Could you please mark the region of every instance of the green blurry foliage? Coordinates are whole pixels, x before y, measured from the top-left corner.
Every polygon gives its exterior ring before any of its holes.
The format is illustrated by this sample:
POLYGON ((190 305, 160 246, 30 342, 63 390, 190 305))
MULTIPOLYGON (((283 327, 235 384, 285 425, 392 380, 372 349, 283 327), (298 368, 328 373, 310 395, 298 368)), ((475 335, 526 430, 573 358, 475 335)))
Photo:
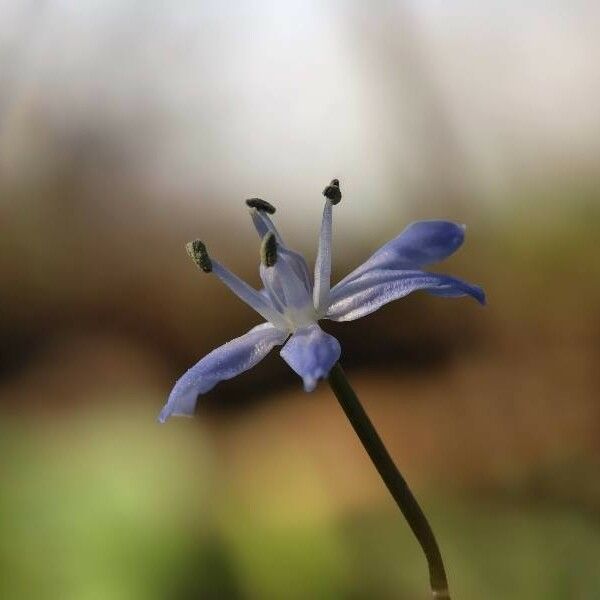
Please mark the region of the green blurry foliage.
MULTIPOLYGON (((425 564, 412 535, 381 489, 381 505, 340 511, 330 510, 332 501, 298 455, 286 454, 283 461, 269 461, 270 486, 257 486, 256 473, 243 473, 251 493, 234 493, 240 473, 230 470, 217 478, 206 432, 191 420, 160 428, 138 409, 126 409, 117 421, 103 410, 79 413, 44 426, 37 420, 3 420, 0 433, 3 492, 0 496, 0 597, 16 600, 38 598, 62 600, 198 598, 241 599, 301 598, 358 600, 399 598, 409 600, 427 597, 425 564), (289 478, 299 473, 294 485, 289 478)), ((586 514, 567 504, 537 506, 520 493, 511 499, 487 495, 469 497, 446 490, 430 491, 423 502, 444 548, 456 598, 592 600, 600 582, 597 560, 600 552, 597 512, 586 514)))

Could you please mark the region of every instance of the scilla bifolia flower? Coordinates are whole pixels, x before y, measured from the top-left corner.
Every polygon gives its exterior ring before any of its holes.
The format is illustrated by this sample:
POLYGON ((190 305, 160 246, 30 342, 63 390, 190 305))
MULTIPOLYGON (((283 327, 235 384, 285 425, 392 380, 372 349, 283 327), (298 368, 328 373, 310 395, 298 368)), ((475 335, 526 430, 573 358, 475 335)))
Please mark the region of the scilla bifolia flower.
POLYGON ((481 288, 451 277, 422 270, 426 266, 445 259, 459 248, 464 238, 464 226, 445 221, 423 221, 412 223, 398 236, 380 248, 366 261, 334 286, 330 288, 332 224, 332 211, 342 198, 338 179, 334 179, 324 190, 325 203, 313 280, 303 257, 286 246, 270 217, 276 209, 267 202, 257 198, 246 201, 255 227, 261 240, 260 253, 260 276, 265 288, 256 290, 232 273, 209 255, 203 243, 197 240, 188 244, 187 251, 202 271, 214 274, 240 298, 260 314, 266 321, 209 353, 178 380, 159 416, 161 423, 172 415, 190 415, 194 413, 198 396, 209 391, 220 381, 232 378, 256 365, 276 346, 283 346, 280 355, 303 380, 305 391, 313 391, 319 378, 326 378, 339 359, 341 351, 339 342, 320 328, 318 320, 350 321, 368 315, 387 303, 419 290, 446 297, 471 296, 483 304, 486 298, 481 288))
POLYGON ((188 252, 201 270, 217 275, 233 292, 257 311, 267 321, 208 354, 178 380, 159 416, 162 423, 171 415, 190 415, 194 412, 198 395, 207 392, 220 381, 231 378, 257 364, 274 346, 283 345, 280 355, 303 380, 306 391, 312 391, 320 378, 327 377, 331 388, 385 484, 405 517, 422 548, 427 559, 432 597, 437 600, 450 599, 445 569, 437 542, 429 523, 346 378, 338 361, 341 351, 338 341, 319 327, 318 320, 348 321, 370 314, 385 304, 417 290, 424 290, 437 296, 454 297, 470 295, 483 304, 486 300, 482 289, 454 278, 421 270, 426 266, 442 260, 457 250, 464 238, 464 226, 444 221, 422 221, 411 224, 397 237, 380 248, 365 262, 331 289, 330 284, 331 262, 332 209, 341 199, 339 181, 335 178, 323 192, 326 198, 313 281, 303 257, 285 246, 270 217, 276 209, 262 199, 247 200, 252 219, 260 237, 260 275, 265 288, 256 290, 231 273, 209 255, 203 243, 198 240, 187 245, 188 252))

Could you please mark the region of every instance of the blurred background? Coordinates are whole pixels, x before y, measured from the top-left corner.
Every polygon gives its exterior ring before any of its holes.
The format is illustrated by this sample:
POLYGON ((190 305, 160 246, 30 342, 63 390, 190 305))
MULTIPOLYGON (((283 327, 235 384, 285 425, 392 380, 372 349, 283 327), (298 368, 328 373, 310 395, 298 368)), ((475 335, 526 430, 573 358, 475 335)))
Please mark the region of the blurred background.
POLYGON ((338 176, 344 196, 334 215, 334 271, 337 280, 414 219, 443 218, 469 224, 466 245, 439 269, 484 286, 490 303, 483 309, 470 299, 446 300, 418 293, 356 323, 323 325, 343 344, 342 362, 360 397, 428 515, 440 541, 455 599, 598 599, 600 590, 600 4, 590 1, 436 0, 281 2, 0 0, 0 597, 10 599, 424 599, 429 596, 425 560, 325 383, 309 396, 276 352, 252 371, 220 385, 201 399, 196 419, 173 419, 161 427, 154 420, 176 378, 208 351, 258 323, 258 317, 212 277, 202 276, 185 254, 184 243, 199 236, 223 263, 258 287, 258 244, 243 201, 257 195, 277 205, 277 223, 289 244, 313 262, 326 182, 338 176))

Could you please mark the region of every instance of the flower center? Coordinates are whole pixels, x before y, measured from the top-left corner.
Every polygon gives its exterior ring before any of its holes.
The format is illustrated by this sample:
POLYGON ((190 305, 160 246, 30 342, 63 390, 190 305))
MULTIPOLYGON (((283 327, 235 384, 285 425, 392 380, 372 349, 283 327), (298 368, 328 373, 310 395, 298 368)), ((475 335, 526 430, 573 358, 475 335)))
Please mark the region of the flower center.
POLYGON ((292 333, 298 329, 308 326, 317 322, 318 316, 311 302, 304 307, 300 308, 292 307, 286 307, 284 314, 284 318, 288 324, 290 332, 292 333))

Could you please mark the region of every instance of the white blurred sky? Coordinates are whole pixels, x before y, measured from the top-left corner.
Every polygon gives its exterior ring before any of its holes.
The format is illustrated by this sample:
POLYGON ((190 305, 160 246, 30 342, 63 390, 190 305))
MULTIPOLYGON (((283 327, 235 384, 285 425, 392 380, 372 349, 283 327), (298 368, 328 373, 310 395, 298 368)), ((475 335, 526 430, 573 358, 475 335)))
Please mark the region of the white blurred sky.
POLYGON ((378 206, 380 218, 369 221, 378 228, 390 208, 389 181, 398 186, 397 201, 427 180, 440 165, 431 157, 439 147, 461 163, 483 196, 525 173, 545 173, 559 167, 575 173, 597 168, 600 131, 600 2, 592 1, 409 0, 405 2, 371 3, 333 1, 273 2, 175 2, 108 0, 0 1, 0 164, 8 177, 23 175, 48 149, 32 115, 43 114, 57 131, 109 126, 131 131, 131 169, 139 171, 165 202, 193 198, 197 190, 221 189, 237 207, 241 198, 257 194, 286 205, 290 219, 305 220, 306 206, 297 200, 305 195, 316 198, 306 219, 313 225, 321 187, 334 175, 359 201, 339 216, 354 221, 378 206), (428 138, 436 119, 443 119, 452 140, 428 138))

